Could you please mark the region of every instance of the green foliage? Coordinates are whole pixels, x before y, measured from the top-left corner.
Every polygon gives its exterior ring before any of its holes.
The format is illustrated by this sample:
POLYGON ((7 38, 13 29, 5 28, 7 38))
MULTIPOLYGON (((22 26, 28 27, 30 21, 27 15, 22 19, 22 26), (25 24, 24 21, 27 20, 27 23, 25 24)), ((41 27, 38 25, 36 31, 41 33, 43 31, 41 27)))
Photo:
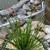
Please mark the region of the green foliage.
POLYGON ((40 48, 38 47, 43 46, 43 41, 40 37, 39 39, 39 35, 37 38, 38 32, 39 34, 39 29, 40 29, 42 28, 37 29, 39 28, 32 30, 32 23, 31 25, 32 21, 30 20, 31 19, 27 20, 27 24, 25 28, 21 29, 19 22, 19 20, 15 20, 17 21, 15 23, 14 20, 13 21, 14 23, 11 23, 10 21, 10 28, 7 29, 8 34, 7 35, 5 40, 4 38, 4 44, 3 42, 2 50, 15 50, 15 49, 6 48, 7 43, 10 43, 15 46, 16 50, 18 50, 16 49, 21 50, 33 50, 35 48, 40 48), (33 32, 34 30, 34 34, 33 32))

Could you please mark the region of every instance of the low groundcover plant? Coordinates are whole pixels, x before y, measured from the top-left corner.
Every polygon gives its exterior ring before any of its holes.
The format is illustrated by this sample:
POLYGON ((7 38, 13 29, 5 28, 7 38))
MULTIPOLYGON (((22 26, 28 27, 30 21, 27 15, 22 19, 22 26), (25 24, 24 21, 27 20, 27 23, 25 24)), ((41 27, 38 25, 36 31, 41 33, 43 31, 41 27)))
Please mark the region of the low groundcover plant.
MULTIPOLYGON (((5 39, 4 40, 1 50, 37 50, 34 48, 39 48, 41 45, 43 49, 44 47, 43 42, 43 38, 40 38, 40 35, 38 36, 39 31, 43 31, 42 28, 43 27, 38 27, 33 30, 32 29, 32 23, 31 25, 32 21, 30 18, 28 21, 27 19, 27 23, 25 24, 27 24, 25 28, 21 29, 19 20, 15 20, 17 21, 13 23, 10 22, 10 26, 7 30, 8 33, 5 39), (14 49, 7 47, 6 47, 8 43, 12 44, 14 47, 14 49), (33 33, 33 31, 34 31, 34 32, 33 33)), ((41 50, 40 48, 39 50, 41 50)), ((14 21, 14 20, 13 19, 13 21, 14 21)))

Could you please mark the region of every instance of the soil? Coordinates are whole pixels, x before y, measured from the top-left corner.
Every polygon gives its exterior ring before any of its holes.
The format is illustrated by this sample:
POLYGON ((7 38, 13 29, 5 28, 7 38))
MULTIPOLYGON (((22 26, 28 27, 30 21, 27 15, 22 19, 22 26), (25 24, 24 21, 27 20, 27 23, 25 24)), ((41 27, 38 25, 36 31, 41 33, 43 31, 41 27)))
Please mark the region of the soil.
POLYGON ((45 15, 45 20, 46 18, 45 22, 48 24, 50 24, 50 0, 46 0, 47 8, 46 6, 45 15))
POLYGON ((46 0, 47 4, 46 2, 47 5, 46 10, 46 16, 49 21, 50 21, 50 11, 48 9, 50 9, 50 0, 46 0), (49 8, 47 8, 47 7, 48 7, 49 8))

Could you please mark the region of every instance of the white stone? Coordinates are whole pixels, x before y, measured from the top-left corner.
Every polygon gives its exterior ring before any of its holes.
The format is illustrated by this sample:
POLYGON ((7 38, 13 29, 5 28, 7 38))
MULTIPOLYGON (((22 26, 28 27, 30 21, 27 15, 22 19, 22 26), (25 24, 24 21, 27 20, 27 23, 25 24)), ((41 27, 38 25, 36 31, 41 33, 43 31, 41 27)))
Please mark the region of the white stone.
POLYGON ((29 1, 27 4, 29 7, 31 5, 29 1))
POLYGON ((27 13, 25 9, 21 9, 16 13, 19 14, 23 14, 23 15, 27 13))
POLYGON ((2 21, 0 21, 0 26, 2 23, 2 21))
POLYGON ((30 0, 30 3, 32 3, 36 0, 30 0))
POLYGON ((23 9, 28 10, 30 10, 29 6, 25 4, 23 5, 23 9))
POLYGON ((16 16, 20 19, 23 19, 27 16, 20 14, 16 16))
POLYGON ((47 49, 50 50, 50 48, 47 49))
POLYGON ((35 0, 34 3, 35 5, 40 3, 40 1, 39 0, 35 0))
POLYGON ((46 25, 44 29, 44 31, 50 35, 50 26, 48 25, 46 25))
POLYGON ((31 15, 31 12, 27 12, 28 15, 31 15))

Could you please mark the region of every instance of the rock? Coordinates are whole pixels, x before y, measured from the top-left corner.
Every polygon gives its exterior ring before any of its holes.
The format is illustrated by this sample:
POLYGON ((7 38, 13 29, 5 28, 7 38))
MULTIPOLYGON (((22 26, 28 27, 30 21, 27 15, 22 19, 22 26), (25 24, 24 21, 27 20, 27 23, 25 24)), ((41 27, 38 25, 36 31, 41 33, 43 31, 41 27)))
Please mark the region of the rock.
POLYGON ((27 12, 27 15, 31 15, 31 12, 27 12))
POLYGON ((45 25, 44 31, 49 35, 48 38, 50 35, 50 25, 45 25))
POLYGON ((30 3, 34 3, 35 0, 30 0, 30 3))
POLYGON ((38 37, 40 38, 44 38, 46 36, 44 32, 40 32, 39 30, 38 37))
POLYGON ((2 24, 3 23, 7 22, 7 18, 5 16, 2 20, 2 24))
POLYGON ((13 49, 13 50, 17 50, 15 46, 10 43, 9 42, 6 46, 6 48, 13 49))
POLYGON ((11 11, 12 13, 11 9, 14 9, 15 11, 19 10, 20 7, 25 3, 29 1, 30 0, 21 0, 21 1, 9 8, 8 9, 10 10, 7 11, 6 9, 1 11, 0 12, 1 15, 6 15, 10 13, 11 11))
POLYGON ((35 28, 37 28, 37 24, 40 28, 41 26, 43 30, 44 28, 44 24, 42 22, 38 21, 32 21, 32 27, 33 25, 32 29, 35 28))
POLYGON ((36 11, 37 10, 41 10, 41 5, 37 5, 39 6, 35 6, 36 11))
POLYGON ((13 8, 9 8, 4 11, 8 12, 6 13, 9 14, 13 12, 13 8))
POLYGON ((34 6, 35 4, 36 6, 40 4, 42 2, 39 0, 35 0, 34 2, 34 6))
POLYGON ((20 9, 17 13, 17 14, 21 14, 25 15, 27 13, 25 9, 20 9))
POLYGON ((29 6, 30 5, 24 4, 23 7, 23 9, 27 10, 31 10, 29 6))
POLYGON ((5 38, 7 34, 7 32, 6 32, 2 31, 4 32, 0 32, 0 38, 5 39, 5 38))
POLYGON ((0 26, 2 24, 1 20, 0 22, 0 26))
POLYGON ((26 18, 26 15, 19 14, 19 15, 16 16, 20 19, 22 19, 26 18))
POLYGON ((16 11, 12 11, 10 14, 11 17, 13 17, 17 15, 17 12, 16 11))
POLYGON ((2 39, 0 39, 0 47, 2 47, 2 43, 5 41, 2 39))
POLYGON ((25 24, 25 20, 20 19, 20 26, 23 26, 25 24))
POLYGON ((21 0, 21 1, 17 3, 17 4, 12 6, 13 9, 17 11, 17 9, 18 11, 20 7, 25 3, 29 1, 30 0, 21 0))
POLYGON ((27 4, 29 7, 31 5, 29 1, 27 4))

